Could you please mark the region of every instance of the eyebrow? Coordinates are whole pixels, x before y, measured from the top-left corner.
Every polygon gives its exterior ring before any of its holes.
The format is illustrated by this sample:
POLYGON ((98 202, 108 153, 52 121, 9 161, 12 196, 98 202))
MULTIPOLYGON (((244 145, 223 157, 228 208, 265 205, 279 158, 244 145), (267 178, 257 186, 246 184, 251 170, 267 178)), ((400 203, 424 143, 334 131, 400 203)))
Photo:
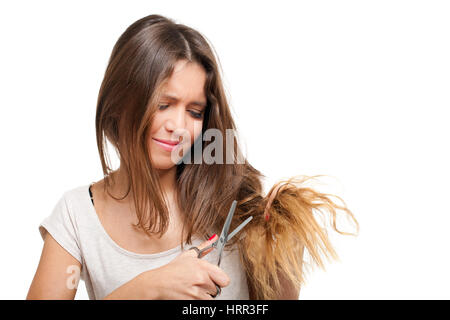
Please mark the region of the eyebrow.
MULTIPOLYGON (((162 97, 164 99, 168 99, 178 101, 178 99, 175 95, 169 94, 163 94, 162 97)), ((207 103, 202 101, 192 101, 191 103, 202 107, 206 107, 207 103)))

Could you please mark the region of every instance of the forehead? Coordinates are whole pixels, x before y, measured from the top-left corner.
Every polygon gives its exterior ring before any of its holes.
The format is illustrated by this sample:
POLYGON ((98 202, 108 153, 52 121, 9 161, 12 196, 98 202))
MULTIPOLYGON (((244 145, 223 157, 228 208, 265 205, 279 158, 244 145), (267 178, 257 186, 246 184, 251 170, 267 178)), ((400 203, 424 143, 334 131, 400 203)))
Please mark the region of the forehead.
POLYGON ((206 79, 206 73, 201 65, 192 62, 184 61, 180 61, 175 64, 174 71, 162 89, 162 94, 163 98, 174 98, 180 100, 196 100, 205 101, 205 96, 204 87, 206 79))

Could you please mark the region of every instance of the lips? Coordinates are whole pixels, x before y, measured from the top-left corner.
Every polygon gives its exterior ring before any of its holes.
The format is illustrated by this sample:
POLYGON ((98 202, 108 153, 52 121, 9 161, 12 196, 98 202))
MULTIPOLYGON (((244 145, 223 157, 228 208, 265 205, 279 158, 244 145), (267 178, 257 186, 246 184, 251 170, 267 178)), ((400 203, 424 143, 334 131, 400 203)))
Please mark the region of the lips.
POLYGON ((172 151, 182 145, 181 144, 181 143, 174 141, 158 139, 153 138, 153 141, 164 150, 167 152, 172 152, 172 151))
POLYGON ((163 143, 169 145, 174 146, 178 144, 180 142, 178 141, 173 141, 160 139, 152 138, 155 140, 163 143))

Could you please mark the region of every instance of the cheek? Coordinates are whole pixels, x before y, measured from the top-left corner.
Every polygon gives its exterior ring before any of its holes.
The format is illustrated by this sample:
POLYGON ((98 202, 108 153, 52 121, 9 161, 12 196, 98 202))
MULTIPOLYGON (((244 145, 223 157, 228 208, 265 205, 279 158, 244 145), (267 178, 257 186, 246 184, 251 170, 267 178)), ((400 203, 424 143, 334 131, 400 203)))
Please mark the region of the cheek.
POLYGON ((194 143, 194 142, 202 132, 203 121, 196 121, 192 127, 191 126, 190 134, 192 138, 191 144, 194 143))
POLYGON ((161 121, 157 115, 155 115, 152 122, 151 122, 149 131, 151 136, 153 136, 158 130, 161 124, 160 123, 161 121))

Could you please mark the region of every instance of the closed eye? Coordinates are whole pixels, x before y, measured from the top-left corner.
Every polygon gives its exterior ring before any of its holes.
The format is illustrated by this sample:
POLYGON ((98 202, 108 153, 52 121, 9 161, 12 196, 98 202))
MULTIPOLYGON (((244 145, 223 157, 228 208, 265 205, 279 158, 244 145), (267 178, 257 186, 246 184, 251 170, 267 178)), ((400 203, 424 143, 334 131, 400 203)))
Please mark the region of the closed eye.
POLYGON ((201 112, 190 111, 194 118, 199 119, 201 119, 203 115, 201 112))
MULTIPOLYGON (((203 116, 203 112, 198 112, 190 110, 189 112, 190 112, 192 116, 196 119, 201 119, 203 116)), ((159 105, 159 110, 164 110, 168 107, 170 106, 168 105, 159 105)))

